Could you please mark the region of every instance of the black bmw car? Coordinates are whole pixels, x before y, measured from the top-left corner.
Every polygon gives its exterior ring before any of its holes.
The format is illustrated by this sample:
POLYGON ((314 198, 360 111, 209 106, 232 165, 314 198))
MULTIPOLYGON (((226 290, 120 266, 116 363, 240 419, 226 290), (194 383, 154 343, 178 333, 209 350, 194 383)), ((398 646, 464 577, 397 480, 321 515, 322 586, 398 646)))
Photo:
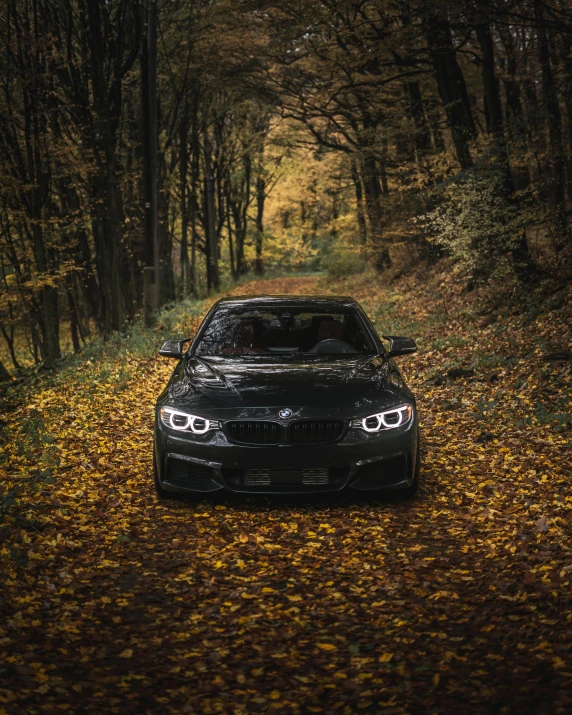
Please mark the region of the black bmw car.
POLYGON ((353 490, 375 493, 392 490, 412 497, 418 489, 420 465, 418 420, 414 396, 406 385, 393 358, 416 351, 415 341, 406 337, 384 336, 390 343, 387 351, 358 302, 347 297, 262 296, 225 298, 216 303, 205 318, 194 339, 165 341, 159 354, 179 360, 167 386, 157 401, 154 440, 154 482, 160 497, 176 493, 200 495, 221 490, 231 492, 269 494, 335 492, 353 490))

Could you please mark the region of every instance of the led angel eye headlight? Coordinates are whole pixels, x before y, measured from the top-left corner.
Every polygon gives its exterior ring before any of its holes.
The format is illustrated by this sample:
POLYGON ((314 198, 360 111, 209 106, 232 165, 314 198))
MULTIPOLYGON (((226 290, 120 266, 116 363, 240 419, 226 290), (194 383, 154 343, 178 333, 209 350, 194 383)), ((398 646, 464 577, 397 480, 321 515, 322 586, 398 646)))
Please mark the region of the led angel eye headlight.
POLYGON ((411 419, 413 411, 411 405, 405 405, 380 413, 374 414, 362 419, 354 420, 351 426, 360 428, 367 432, 371 433, 378 432, 384 429, 391 429, 399 427, 407 423, 411 419))
POLYGON ((190 431, 195 434, 204 434, 210 429, 214 429, 218 428, 218 422, 209 420, 198 416, 185 413, 169 407, 162 407, 160 410, 161 420, 165 426, 178 431, 190 431))

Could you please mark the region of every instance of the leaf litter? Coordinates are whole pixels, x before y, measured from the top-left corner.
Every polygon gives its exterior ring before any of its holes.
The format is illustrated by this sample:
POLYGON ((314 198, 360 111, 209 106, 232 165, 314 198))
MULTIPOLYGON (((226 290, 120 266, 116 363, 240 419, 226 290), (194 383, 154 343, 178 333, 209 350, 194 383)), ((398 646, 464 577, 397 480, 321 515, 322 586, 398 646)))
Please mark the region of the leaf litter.
MULTIPOLYGON (((129 369, 109 359, 86 362, 40 383, 6 412, 1 469, 0 713, 308 713, 505 712, 568 713, 572 708, 572 592, 570 460, 570 364, 543 357, 570 347, 570 303, 546 317, 512 313, 483 325, 453 276, 433 275, 420 286, 408 278, 391 287, 372 286, 371 277, 345 279, 334 288, 360 300, 380 330, 417 337, 421 351, 399 364, 418 399, 423 435, 423 482, 418 498, 410 502, 394 499, 233 499, 156 501, 151 480, 152 406, 173 365, 149 355, 124 360, 129 369)), ((258 281, 247 286, 251 292, 324 292, 318 277, 258 281)), ((181 334, 197 328, 197 315, 187 319, 181 334)))

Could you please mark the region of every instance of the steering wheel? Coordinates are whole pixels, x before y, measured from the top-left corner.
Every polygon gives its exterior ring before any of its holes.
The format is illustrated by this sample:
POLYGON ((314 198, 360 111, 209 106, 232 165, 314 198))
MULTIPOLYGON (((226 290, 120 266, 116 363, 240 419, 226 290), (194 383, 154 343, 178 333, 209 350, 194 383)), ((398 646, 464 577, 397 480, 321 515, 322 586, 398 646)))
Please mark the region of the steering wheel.
POLYGON ((311 348, 309 352, 315 354, 349 354, 356 353, 356 351, 350 344, 343 340, 334 338, 330 338, 319 341, 311 348))

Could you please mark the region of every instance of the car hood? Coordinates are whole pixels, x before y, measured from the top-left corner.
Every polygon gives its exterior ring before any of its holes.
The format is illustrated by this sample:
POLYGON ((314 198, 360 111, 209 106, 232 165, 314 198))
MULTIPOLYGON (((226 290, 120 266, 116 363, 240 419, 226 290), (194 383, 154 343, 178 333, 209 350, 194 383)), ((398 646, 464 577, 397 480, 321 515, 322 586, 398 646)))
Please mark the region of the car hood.
POLYGON ((382 357, 325 362, 310 361, 296 364, 270 363, 263 364, 241 361, 209 362, 193 358, 181 362, 172 377, 168 391, 169 401, 181 408, 210 418, 257 416, 277 416, 277 409, 290 408, 294 417, 303 415, 360 416, 391 407, 404 398, 405 391, 388 380, 388 362, 382 357))

